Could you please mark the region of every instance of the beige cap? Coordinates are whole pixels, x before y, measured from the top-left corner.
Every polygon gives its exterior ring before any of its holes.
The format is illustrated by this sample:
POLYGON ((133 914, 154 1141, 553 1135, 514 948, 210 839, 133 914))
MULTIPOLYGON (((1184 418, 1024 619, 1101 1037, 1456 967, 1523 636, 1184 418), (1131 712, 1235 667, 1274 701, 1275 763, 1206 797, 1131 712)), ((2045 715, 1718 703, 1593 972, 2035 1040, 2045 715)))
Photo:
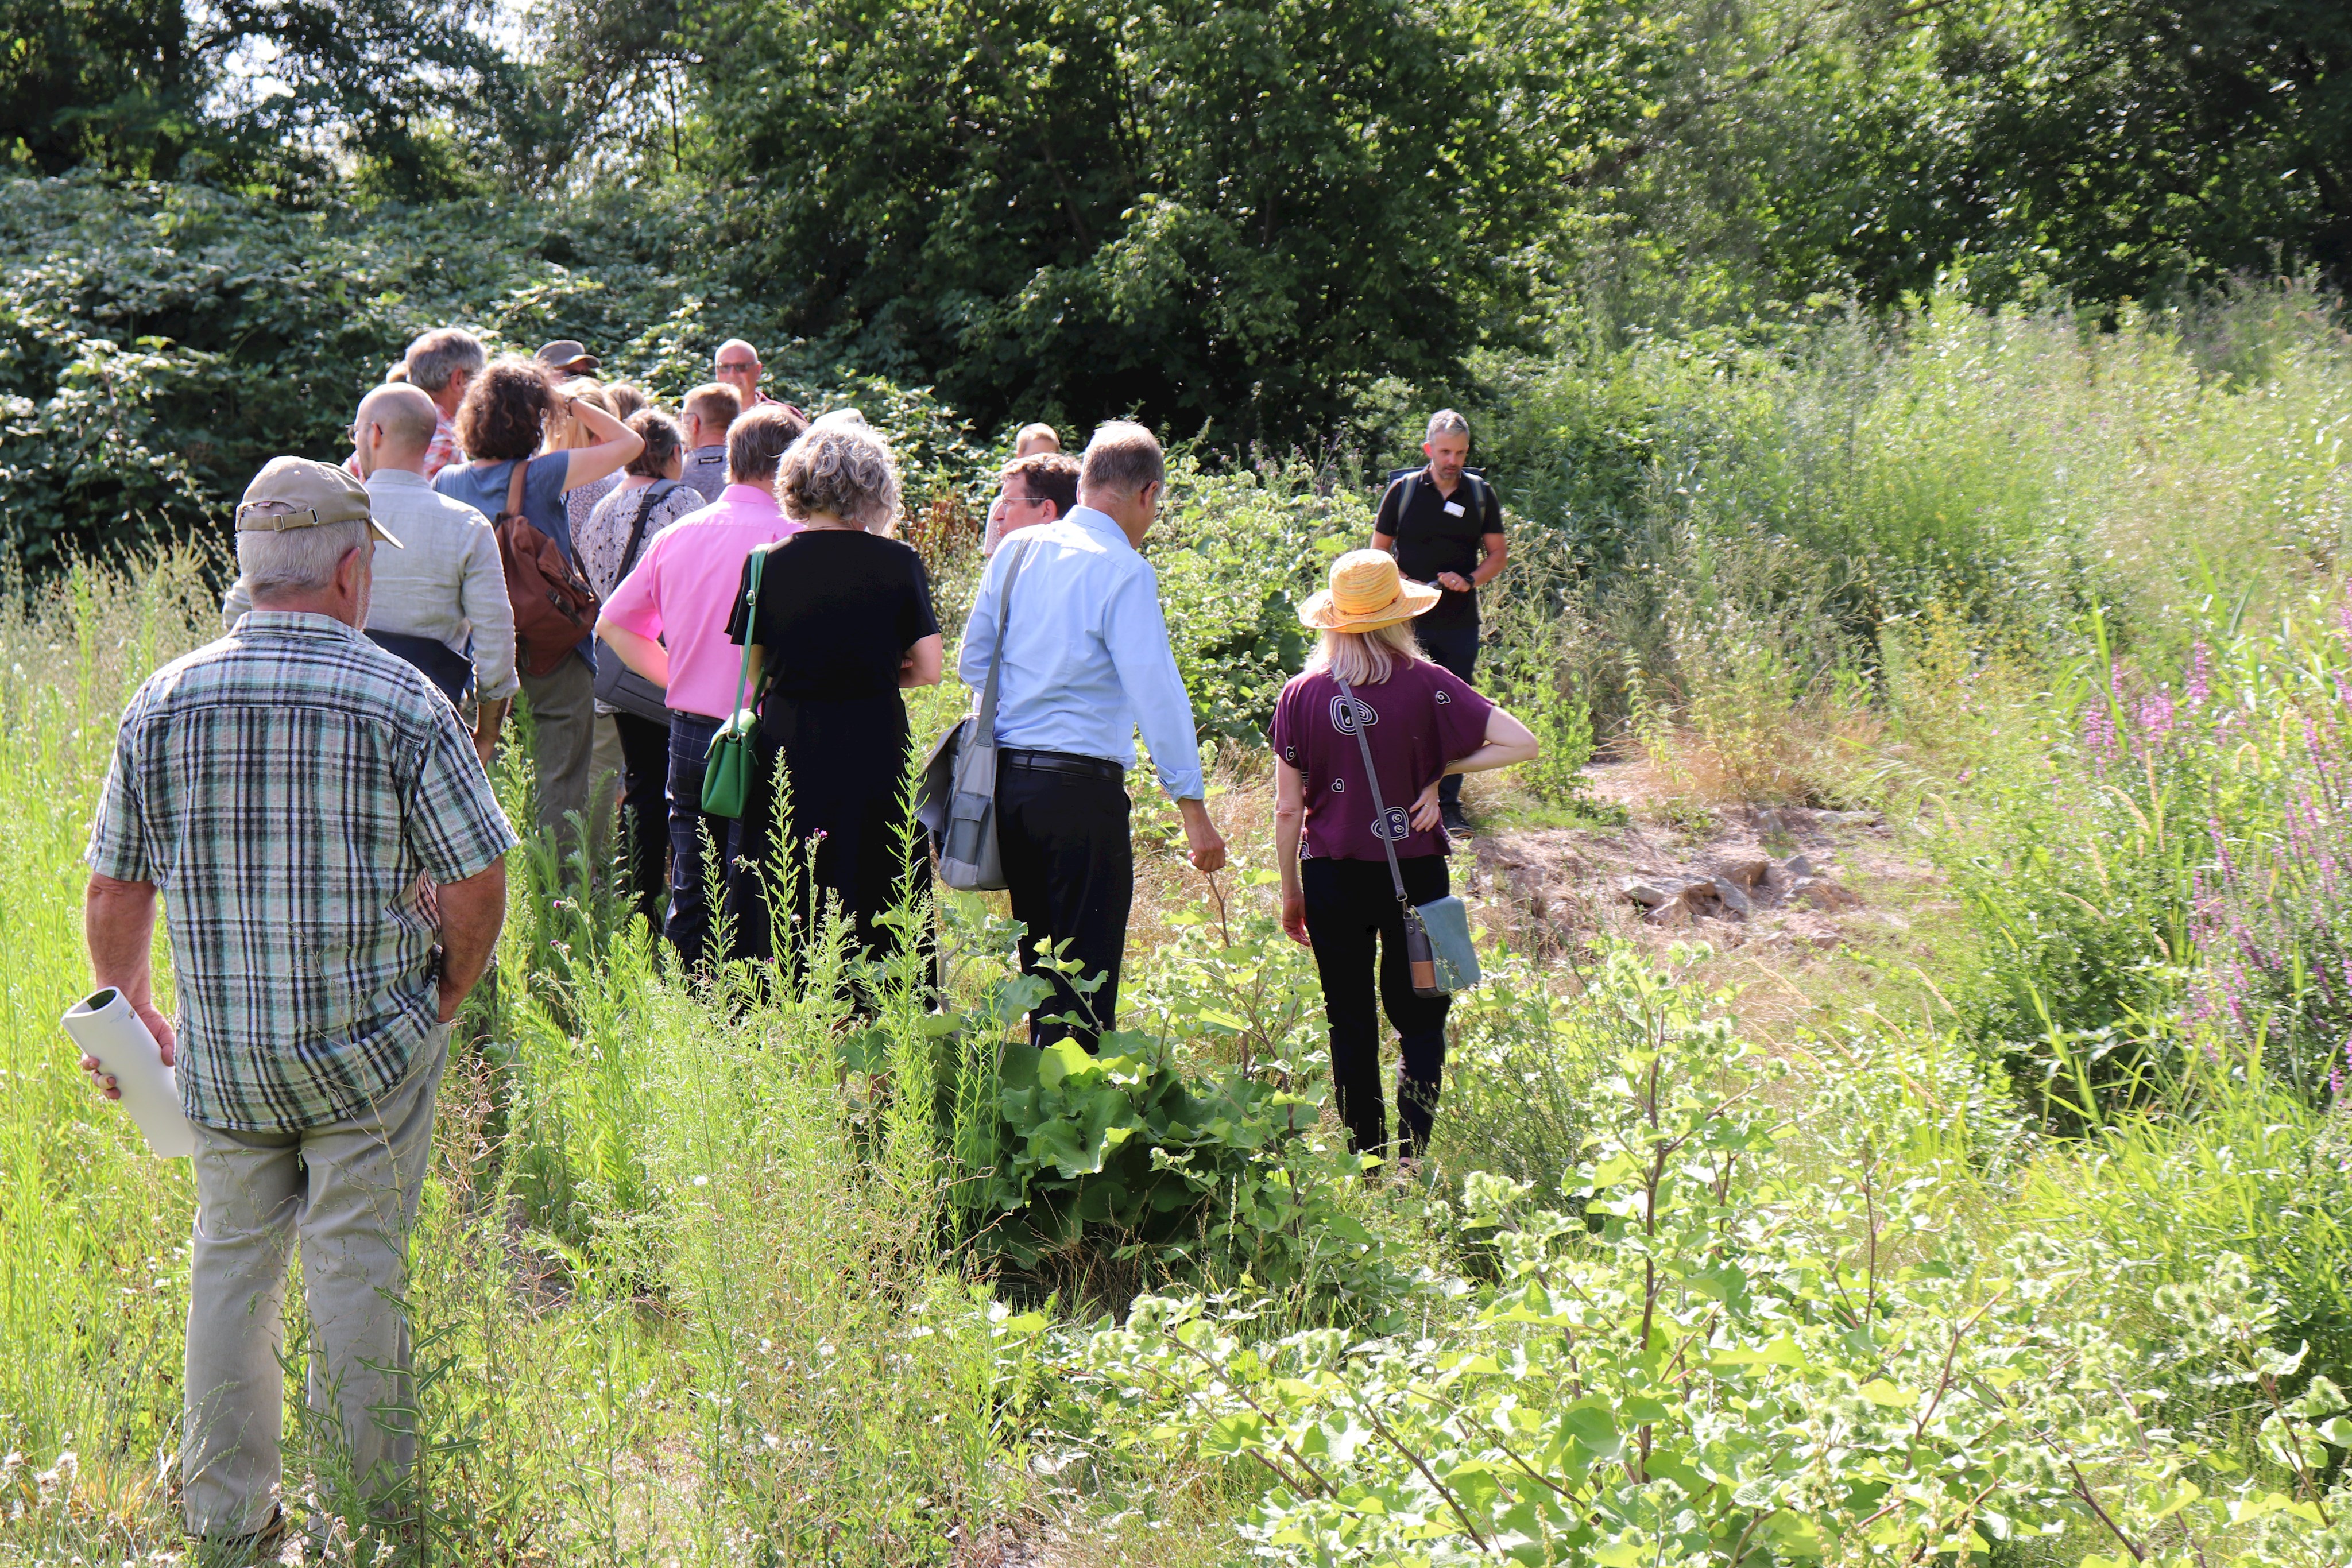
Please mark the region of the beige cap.
POLYGON ((404 549, 401 541, 373 518, 370 496, 360 481, 340 467, 296 456, 278 456, 267 463, 248 486, 235 513, 237 531, 282 531, 354 521, 367 521, 375 538, 404 549))

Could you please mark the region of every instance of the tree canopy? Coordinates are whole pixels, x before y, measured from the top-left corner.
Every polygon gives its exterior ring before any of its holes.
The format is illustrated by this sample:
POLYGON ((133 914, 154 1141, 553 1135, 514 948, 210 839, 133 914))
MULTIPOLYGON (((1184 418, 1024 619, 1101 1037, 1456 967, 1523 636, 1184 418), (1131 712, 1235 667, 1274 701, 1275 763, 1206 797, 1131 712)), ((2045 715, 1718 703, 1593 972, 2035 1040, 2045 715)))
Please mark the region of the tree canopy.
POLYGON ((1341 436, 1399 396, 1461 387, 1478 351, 1544 349, 1579 332, 1763 328, 1834 298, 1882 308, 1944 285, 1987 303, 2063 295, 2096 311, 2251 273, 2295 271, 2341 285, 2352 258, 2352 10, 2321 0, 1117 0, 1084 6, 1055 0, 620 0, 600 6, 535 5, 513 37, 468 0, 0 0, 0 157, 20 172, 191 181, 299 210, 488 198, 631 214, 669 237, 646 266, 693 290, 730 290, 811 352, 939 391, 976 422, 1133 413, 1225 444, 1341 436))

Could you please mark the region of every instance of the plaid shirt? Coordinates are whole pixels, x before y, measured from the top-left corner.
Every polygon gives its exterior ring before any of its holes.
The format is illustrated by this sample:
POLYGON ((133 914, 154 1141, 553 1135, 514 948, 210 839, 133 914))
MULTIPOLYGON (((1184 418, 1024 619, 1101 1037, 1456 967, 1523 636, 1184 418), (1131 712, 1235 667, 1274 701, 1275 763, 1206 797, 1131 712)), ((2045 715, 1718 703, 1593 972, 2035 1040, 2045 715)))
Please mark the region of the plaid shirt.
POLYGON ((252 612, 224 639, 166 665, 143 683, 126 709, 85 859, 98 874, 161 887, 170 930, 180 1009, 177 1080, 191 1119, 228 1130, 285 1132, 349 1119, 403 1078, 436 1020, 436 924, 422 902, 421 878, 454 883, 483 872, 517 842, 452 707, 417 670, 323 615, 252 612))

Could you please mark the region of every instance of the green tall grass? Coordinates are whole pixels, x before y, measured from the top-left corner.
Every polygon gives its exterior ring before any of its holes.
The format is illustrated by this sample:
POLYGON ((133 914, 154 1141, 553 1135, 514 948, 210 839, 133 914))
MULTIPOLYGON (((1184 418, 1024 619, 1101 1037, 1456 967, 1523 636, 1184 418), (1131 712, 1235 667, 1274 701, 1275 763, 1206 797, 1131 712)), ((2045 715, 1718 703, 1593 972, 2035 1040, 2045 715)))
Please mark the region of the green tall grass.
MULTIPOLYGON (((2282 1396, 2347 1364, 2344 1119, 2299 1057, 2206 1007, 2198 901, 2215 841, 2289 883, 2300 728, 2351 668, 2333 622, 2352 361, 2316 301, 2288 289, 2088 338, 2063 316, 1986 316, 1938 300, 1899 332, 1832 322, 1783 355, 1641 348, 1603 365, 1519 367, 1522 402, 1492 438, 1591 461, 1523 494, 1536 528, 1496 601, 1493 674, 1567 752, 1620 720, 1708 791, 1876 803, 1957 886, 1937 1030, 1856 1017, 1786 1048, 1801 1071, 1772 1088, 1777 1172, 1758 1224, 1805 1224, 1847 1268, 1887 1240, 1877 1194, 1903 1194, 1900 1266, 2045 1257, 2047 1277, 2098 1282, 2039 1297, 2032 1330, 2109 1337, 2130 1385, 2071 1391, 2068 1418, 2111 1436, 2159 1388, 2202 1424, 2197 1484, 2352 1513, 2314 1466, 2266 1446, 2246 1366, 2312 1344, 2282 1396), (2150 769, 2127 747, 2095 765, 2084 717, 2174 696, 2200 637, 2215 670, 2207 740, 2150 769), (2250 1315, 2225 1357, 2209 1315, 2225 1296, 2250 1315), (2193 1297, 2200 1338, 2169 1322, 2193 1297)), ((850 1016, 832 948, 800 993, 738 972, 703 988, 661 962, 593 860, 564 866, 520 854, 495 982, 473 1005, 447 1086, 412 1281, 427 1448, 402 1561, 746 1563, 973 1562, 1051 1521, 1074 1562, 1231 1561, 1264 1485, 1206 1450, 1160 1459, 1136 1439, 1171 1418, 1141 1390, 1088 1382, 1081 1325, 1144 1287, 1215 1291, 1238 1335, 1444 1333, 1495 1247, 1456 1223, 1468 1172, 1498 1171, 1577 1207, 1573 1169, 1612 1113, 1590 1024, 1619 1002, 1583 972, 1496 952, 1492 985, 1455 1008, 1452 1069, 1430 1165, 1414 1182, 1360 1176, 1326 1125, 1299 1134, 1313 1158, 1250 1155, 1180 1248, 1096 1233, 1027 1279, 992 1279, 972 1242, 1016 1124, 1003 1095, 1005 926, 988 900, 947 900, 942 1010, 905 961, 850 1016)), ((79 855, 122 701, 153 665, 212 634, 211 560, 184 555, 79 569, 0 601, 0 1563, 134 1559, 178 1550, 173 1498, 190 1184, 81 1083, 56 1018, 82 988, 79 855)), ((1228 1072, 1316 1099, 1327 1067, 1311 960, 1273 929, 1261 872, 1181 892, 1142 811, 1152 950, 1134 953, 1131 1021, 1153 1038, 1136 1092, 1228 1072)), ((1160 559, 1180 653, 1218 727, 1244 745, 1297 646, 1286 607, 1363 520, 1326 471, 1186 469, 1160 559)), ((2073 1563, 2118 1548, 2062 1508, 1990 1560, 2073 1563)), ((2291 979, 2336 952, 2330 903, 2308 898, 2247 929, 2298 946, 2291 979)), ((289 1478, 332 1503, 332 1454, 297 1422, 289 1478)), ((2263 1005, 2317 1041, 2334 1019, 2292 986, 2263 1005)), ((951 609, 977 566, 960 546, 934 564, 951 609)), ((2314 1527, 2276 1561, 2340 1561, 2340 1541, 2314 1527)), ((918 699, 917 729, 934 734, 963 698, 952 686, 918 699)), ((513 746, 496 782, 526 821, 530 780, 513 746)), ((1050 1135, 1081 1151, 1116 1130, 1064 1117, 1050 1135)), ((2229 1521, 2207 1544, 2269 1550, 2229 1521)), ((328 1560, 370 1554, 346 1521, 328 1560)))
POLYGON ((2332 298, 2290 284, 2249 287, 2195 308, 2126 316, 2114 331, 2091 330, 2064 310, 1987 312, 1944 295, 1895 320, 1828 316, 1763 348, 1704 340, 1577 348, 1550 360, 1486 359, 1493 402, 1479 425, 1479 450, 1513 505, 1547 539, 1565 539, 1584 566, 1570 615, 1583 684, 1613 716, 1633 708, 1632 685, 1707 742, 1755 750, 1758 731, 1780 727, 1786 767, 1748 769, 1788 793, 1836 793, 1838 747, 1811 744, 1868 697, 1882 632, 1939 607, 1975 628, 1979 643, 2059 663, 2090 650, 2083 616, 2101 605, 2121 652, 2182 656, 2200 620, 2237 615, 2252 629, 2341 570, 2352 528, 2347 441, 2352 434, 2352 350, 2332 298))
MULTIPOLYGON (((427 1451, 417 1490, 415 1561, 878 1563, 930 1559, 1023 1494, 1022 1472, 1000 1462, 1000 1352, 1019 1338, 990 1317, 933 1245, 938 1200, 927 1138, 879 1146, 856 1121, 882 1104, 842 1092, 829 989, 803 1003, 755 988, 701 997, 625 929, 581 915, 581 890, 544 883, 545 858, 521 861, 495 997, 468 1011, 481 1033, 452 1063, 411 1280, 427 1451)), ((0 1452, 20 1455, 0 1476, 0 1561, 115 1560, 179 1548, 173 1498, 192 1189, 185 1163, 151 1159, 128 1119, 90 1094, 56 1019, 87 984, 79 938, 80 851, 121 703, 150 669, 212 635, 217 612, 202 559, 185 555, 78 570, 0 612, 0 1452)), ((333 1488, 328 1444, 292 1424, 289 1482, 333 1488)), ((360 1552, 347 1526, 330 1559, 360 1552)))

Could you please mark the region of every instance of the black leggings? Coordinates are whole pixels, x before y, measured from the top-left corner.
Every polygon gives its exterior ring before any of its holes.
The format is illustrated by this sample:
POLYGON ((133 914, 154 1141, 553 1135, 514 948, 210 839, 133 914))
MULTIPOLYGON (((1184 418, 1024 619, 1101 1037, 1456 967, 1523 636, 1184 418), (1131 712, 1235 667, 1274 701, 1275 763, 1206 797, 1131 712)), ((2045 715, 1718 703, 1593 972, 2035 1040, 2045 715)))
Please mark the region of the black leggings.
MULTIPOLYGON (((1387 1142, 1385 1110, 1379 1070, 1380 1030, 1374 992, 1375 948, 1378 945, 1378 999, 1402 1040, 1397 1114, 1407 1154, 1417 1156, 1426 1146, 1439 1094, 1446 1046, 1444 1030, 1450 997, 1423 998, 1413 993, 1403 946, 1403 920, 1386 862, 1311 859, 1301 862, 1306 919, 1324 995, 1338 1108, 1357 1153, 1384 1153, 1387 1142)), ((1400 863, 1407 893, 1416 904, 1446 895, 1450 887, 1444 856, 1403 858, 1400 863)))

